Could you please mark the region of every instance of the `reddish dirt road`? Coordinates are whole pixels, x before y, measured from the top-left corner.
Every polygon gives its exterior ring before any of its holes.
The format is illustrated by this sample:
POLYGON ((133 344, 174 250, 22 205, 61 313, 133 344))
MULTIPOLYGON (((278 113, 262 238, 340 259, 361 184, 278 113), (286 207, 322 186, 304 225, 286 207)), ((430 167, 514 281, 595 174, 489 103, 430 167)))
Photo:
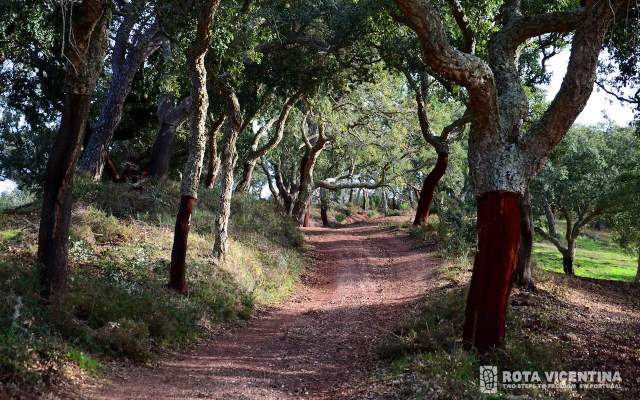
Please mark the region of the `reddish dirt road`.
POLYGON ((337 229, 309 228, 304 231, 312 249, 309 270, 293 297, 280 307, 210 340, 187 354, 182 354, 163 360, 156 368, 134 368, 99 386, 85 388, 85 397, 93 399, 222 399, 228 400, 255 399, 358 399, 358 388, 366 387, 371 368, 375 366, 375 347, 379 340, 403 318, 411 306, 429 287, 429 277, 437 265, 437 260, 423 251, 415 250, 409 241, 375 224, 360 223, 337 229))

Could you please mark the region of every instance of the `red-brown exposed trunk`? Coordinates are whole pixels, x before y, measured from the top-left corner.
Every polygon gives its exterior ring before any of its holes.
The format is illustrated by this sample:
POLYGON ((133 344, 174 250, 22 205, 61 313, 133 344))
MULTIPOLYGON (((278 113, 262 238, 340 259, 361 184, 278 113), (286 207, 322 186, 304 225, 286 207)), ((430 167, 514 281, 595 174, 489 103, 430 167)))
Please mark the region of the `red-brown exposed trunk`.
POLYGON ((501 192, 487 192, 477 198, 478 221, 478 248, 475 255, 472 278, 467 301, 463 337, 466 346, 474 347, 482 352, 500 344, 505 335, 505 319, 514 268, 517 260, 520 237, 520 197, 519 193, 501 192))
POLYGON ((421 190, 416 213, 414 220, 413 225, 427 225, 430 209, 435 191, 438 183, 444 174, 448 164, 448 153, 438 153, 437 160, 434 167, 425 179, 421 190))
POLYGON ((311 202, 310 200, 307 204, 305 213, 304 218, 303 227, 310 227, 311 225, 311 202))
POLYGON ((121 177, 109 155, 110 154, 106 154, 105 157, 105 168, 107 172, 108 175, 113 182, 119 182, 121 181, 121 177))
POLYGON ((170 278, 168 286, 178 292, 183 293, 187 292, 186 275, 186 256, 188 244, 188 238, 190 227, 191 215, 197 199, 190 196, 182 196, 176 220, 173 245, 171 257, 170 278))

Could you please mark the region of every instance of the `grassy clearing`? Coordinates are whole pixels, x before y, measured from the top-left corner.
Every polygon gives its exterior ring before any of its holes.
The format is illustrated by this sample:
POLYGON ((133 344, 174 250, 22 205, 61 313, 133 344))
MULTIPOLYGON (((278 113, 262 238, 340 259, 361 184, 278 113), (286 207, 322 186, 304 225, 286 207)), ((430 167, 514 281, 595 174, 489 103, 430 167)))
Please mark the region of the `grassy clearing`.
MULTIPOLYGON (((578 238, 574 266, 575 272, 577 276, 589 278, 623 281, 634 281, 637 270, 637 258, 633 256, 614 244, 605 232, 598 232, 588 231, 586 235, 578 238)), ((534 244, 533 254, 536 261, 541 267, 547 270, 563 274, 562 265, 562 256, 554 245, 545 241, 539 241, 534 244)))
POLYGON ((256 307, 277 303, 287 296, 295 283, 303 265, 301 251, 303 240, 293 221, 284 218, 273 205, 247 197, 237 198, 232 205, 231 248, 228 264, 221 268, 213 267, 210 256, 213 239, 213 223, 217 196, 212 192, 203 193, 192 221, 188 258, 188 281, 191 289, 187 296, 177 295, 165 288, 170 262, 174 220, 179 194, 176 183, 168 182, 159 187, 134 188, 128 185, 96 184, 80 180, 77 187, 70 243, 70 291, 62 306, 55 310, 43 305, 39 296, 36 266, 37 212, 0 214, 0 392, 16 393, 20 387, 40 387, 61 377, 65 364, 71 363, 90 374, 98 372, 102 363, 113 358, 126 358, 136 361, 147 361, 162 347, 181 345, 198 339, 224 321, 247 318, 256 307))

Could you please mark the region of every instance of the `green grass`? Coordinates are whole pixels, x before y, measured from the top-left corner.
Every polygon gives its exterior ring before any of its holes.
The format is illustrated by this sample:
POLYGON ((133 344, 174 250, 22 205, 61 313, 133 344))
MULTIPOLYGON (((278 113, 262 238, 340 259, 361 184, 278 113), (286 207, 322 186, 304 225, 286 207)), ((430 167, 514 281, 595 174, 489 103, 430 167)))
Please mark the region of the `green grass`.
POLYGON ((0 242, 4 242, 14 240, 19 237, 20 233, 21 233, 20 229, 6 229, 4 230, 0 230, 0 242))
MULTIPOLYGON (((585 236, 578 238, 574 265, 574 269, 577 276, 590 278, 623 281, 634 281, 637 270, 637 259, 613 244, 605 233, 599 233, 593 234, 588 232, 585 236)), ((535 243, 533 251, 535 262, 544 269, 555 272, 562 273, 562 256, 554 245, 545 241, 535 243)))

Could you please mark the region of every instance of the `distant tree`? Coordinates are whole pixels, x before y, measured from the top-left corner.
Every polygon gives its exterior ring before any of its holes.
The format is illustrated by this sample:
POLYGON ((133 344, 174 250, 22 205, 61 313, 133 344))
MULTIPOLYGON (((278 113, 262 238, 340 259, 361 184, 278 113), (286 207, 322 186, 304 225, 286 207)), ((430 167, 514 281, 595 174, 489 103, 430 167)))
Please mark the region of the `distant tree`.
POLYGON ((299 99, 302 93, 297 93, 292 96, 285 99, 284 103, 278 117, 273 118, 261 126, 252 139, 250 150, 245 157, 245 161, 243 165, 242 176, 236 188, 237 192, 247 192, 251 184, 254 170, 258 160, 265 156, 271 150, 278 146, 283 137, 287 120, 291 109, 299 99), (267 141, 260 147, 260 142, 265 131, 268 132, 275 123, 275 131, 267 141))
POLYGON ((154 12, 155 7, 147 0, 136 0, 132 1, 114 1, 117 6, 118 25, 111 54, 111 82, 98 119, 86 146, 79 166, 91 175, 94 180, 100 180, 108 156, 108 152, 116 129, 122 118, 125 100, 130 93, 134 77, 143 64, 167 39, 154 12))
POLYGON ((595 128, 573 128, 552 154, 546 165, 533 181, 530 188, 539 218, 544 220, 545 224, 536 224, 535 231, 555 245, 563 256, 563 271, 569 275, 574 275, 574 260, 576 248, 576 241, 584 228, 595 219, 608 214, 615 214, 628 205, 621 203, 625 197, 618 195, 620 179, 632 162, 640 161, 640 153, 632 141, 633 137, 628 129, 612 129, 607 131, 595 128), (556 234, 556 218, 564 218, 566 226, 563 238, 556 234))
POLYGON ((155 179, 161 180, 166 178, 168 174, 170 166, 170 158, 177 127, 182 124, 187 117, 191 104, 191 97, 186 97, 175 105, 175 96, 171 94, 165 94, 160 98, 157 111, 158 125, 159 125, 157 137, 152 147, 149 168, 149 176, 155 179))

